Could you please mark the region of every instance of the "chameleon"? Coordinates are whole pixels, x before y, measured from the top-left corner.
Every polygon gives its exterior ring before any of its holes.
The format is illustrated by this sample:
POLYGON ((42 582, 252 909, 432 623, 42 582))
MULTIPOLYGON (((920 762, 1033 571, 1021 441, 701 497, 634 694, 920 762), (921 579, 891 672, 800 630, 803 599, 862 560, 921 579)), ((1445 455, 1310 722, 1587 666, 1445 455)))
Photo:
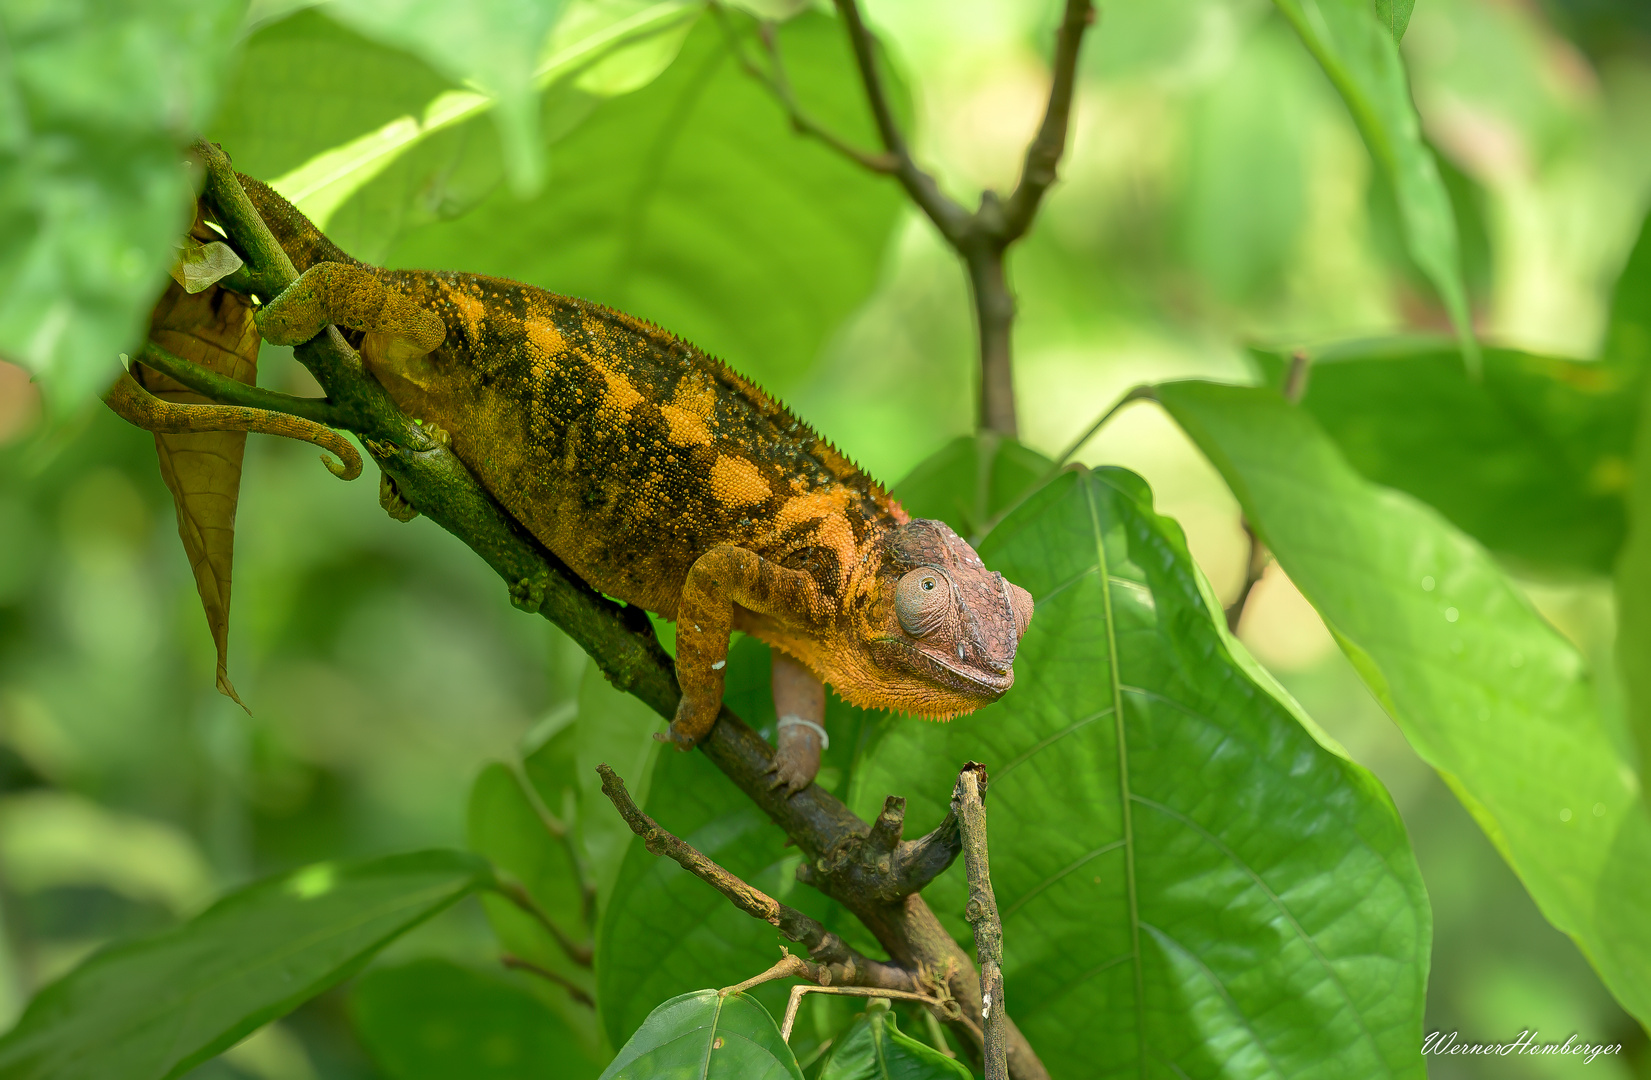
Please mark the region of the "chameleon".
POLYGON ((773 783, 794 793, 814 780, 828 737, 823 725, 826 684, 849 704, 947 720, 1000 698, 1013 685, 1013 659, 1035 607, 1030 593, 986 568, 972 546, 941 521, 911 518, 886 490, 772 396, 722 362, 649 322, 595 303, 499 278, 457 272, 383 269, 346 255, 282 196, 254 178, 241 176, 242 185, 301 276, 254 313, 259 334, 274 345, 298 345, 335 323, 400 407, 444 440, 506 511, 593 588, 675 622, 680 705, 662 739, 687 750, 707 735, 720 711, 731 631, 740 630, 770 645, 778 731, 773 783))

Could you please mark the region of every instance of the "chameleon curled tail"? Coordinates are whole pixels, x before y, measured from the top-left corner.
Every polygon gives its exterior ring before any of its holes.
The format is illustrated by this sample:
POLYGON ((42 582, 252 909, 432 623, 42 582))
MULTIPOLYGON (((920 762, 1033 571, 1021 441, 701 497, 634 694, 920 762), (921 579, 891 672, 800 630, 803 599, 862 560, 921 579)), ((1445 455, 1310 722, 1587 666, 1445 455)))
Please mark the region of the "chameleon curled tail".
POLYGON ((246 431, 307 441, 337 455, 338 462, 323 456, 322 461, 333 474, 345 480, 354 480, 362 473, 362 460, 354 446, 332 429, 305 419, 263 409, 236 406, 175 403, 153 396, 128 373, 123 373, 103 398, 113 411, 135 426, 157 433, 170 434, 209 431, 246 431))

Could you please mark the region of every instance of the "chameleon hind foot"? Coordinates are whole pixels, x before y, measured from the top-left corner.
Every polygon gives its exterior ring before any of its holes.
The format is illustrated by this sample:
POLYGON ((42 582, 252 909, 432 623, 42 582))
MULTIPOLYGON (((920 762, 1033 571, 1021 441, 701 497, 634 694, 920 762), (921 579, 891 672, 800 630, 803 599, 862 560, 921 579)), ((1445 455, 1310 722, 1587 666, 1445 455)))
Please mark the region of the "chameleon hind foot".
POLYGON ((830 744, 824 726, 825 693, 823 684, 808 668, 787 654, 775 649, 772 653, 772 691, 778 722, 775 759, 768 771, 772 789, 783 790, 788 797, 809 786, 819 771, 822 753, 830 744))

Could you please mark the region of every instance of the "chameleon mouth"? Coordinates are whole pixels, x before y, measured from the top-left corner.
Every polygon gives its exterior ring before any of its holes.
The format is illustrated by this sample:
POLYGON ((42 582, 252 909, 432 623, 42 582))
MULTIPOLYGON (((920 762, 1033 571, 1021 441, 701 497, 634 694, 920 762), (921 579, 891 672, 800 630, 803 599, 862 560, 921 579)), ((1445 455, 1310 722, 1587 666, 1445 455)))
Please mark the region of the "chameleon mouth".
POLYGON ((948 690, 988 701, 996 701, 1013 686, 1014 676, 1012 666, 995 666, 989 670, 959 668, 936 654, 916 647, 905 640, 891 636, 875 639, 874 644, 892 649, 897 662, 909 670, 928 677, 931 681, 948 690))

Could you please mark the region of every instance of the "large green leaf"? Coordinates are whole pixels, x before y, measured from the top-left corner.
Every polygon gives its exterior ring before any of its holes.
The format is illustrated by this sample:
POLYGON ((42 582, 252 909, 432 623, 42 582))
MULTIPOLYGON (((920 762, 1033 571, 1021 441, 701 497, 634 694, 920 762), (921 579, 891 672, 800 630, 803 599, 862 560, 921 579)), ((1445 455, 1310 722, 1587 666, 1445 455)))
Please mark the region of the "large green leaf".
POLYGON ((1615 285, 1603 358, 1608 362, 1623 365, 1638 374, 1651 367, 1651 213, 1642 223, 1637 240, 1615 285))
MULTIPOLYGON (((1417 338, 1378 340, 1312 351, 1313 367, 1302 402, 1363 477, 1417 496, 1494 551, 1538 570, 1609 574, 1626 530, 1624 500, 1636 401, 1621 366, 1547 358, 1499 348, 1485 349, 1482 380, 1468 378, 1448 341, 1417 338)), ((1282 354, 1256 353, 1275 384, 1287 364, 1282 354)))
POLYGON ((213 106, 238 24, 240 5, 232 0, 85 0, 79 3, 8 3, 0 6, 0 354, 34 371, 53 386, 52 402, 60 410, 76 406, 90 393, 100 392, 118 371, 118 353, 141 339, 150 309, 166 281, 173 246, 189 221, 191 190, 183 150, 213 106))
POLYGON ((818 1080, 970 1080, 973 1074, 965 1066, 901 1032, 885 1003, 879 1002, 866 1012, 834 1046, 818 1080))
MULTIPOLYGON (((597 301, 648 318, 720 356, 751 377, 776 385, 793 381, 815 358, 824 340, 873 287, 902 200, 897 187, 792 131, 776 101, 733 58, 722 21, 706 17, 694 28, 675 63, 643 90, 606 101, 556 146, 546 191, 525 204, 500 191, 459 219, 412 230, 386 259, 391 265, 469 270, 512 278, 597 301)), ((783 25, 778 34, 797 93, 813 114, 851 138, 870 143, 864 104, 839 27, 826 16, 810 14, 783 25)))
POLYGON ((534 75, 539 53, 563 7, 563 0, 467 0, 462 5, 439 0, 333 0, 329 8, 332 15, 365 35, 418 56, 456 82, 472 83, 497 101, 492 113, 503 141, 507 171, 518 193, 532 193, 542 180, 543 152, 538 133, 538 110, 534 75))
POLYGON ((1185 381, 1157 388, 1164 405, 1222 473, 1258 534, 1322 617, 1369 686, 1421 756, 1439 770, 1521 878, 1547 919, 1574 938, 1625 1008, 1645 1022, 1651 1017, 1651 817, 1638 797, 1637 779, 1604 730, 1591 679, 1577 651, 1533 610, 1481 548, 1405 495, 1373 487, 1357 475, 1307 414, 1268 390, 1185 381))
POLYGON ((0 1040, 0 1074, 11 1080, 154 1080, 175 1077, 237 1042, 240 1038, 352 974, 387 943, 483 885, 491 874, 484 862, 459 852, 429 851, 355 863, 322 863, 233 892, 196 918, 156 937, 103 950, 35 997, 14 1029, 0 1040))
POLYGON ((960 436, 923 461, 893 489, 893 494, 912 517, 942 520, 964 537, 974 537, 985 531, 996 517, 1049 476, 1052 464, 1050 459, 1012 439, 985 432, 978 436, 960 436))
POLYGON ((576 1036, 531 993, 506 978, 486 975, 443 960, 426 959, 395 967, 374 969, 362 977, 350 998, 357 1032, 388 1080, 544 1080, 592 1080, 601 1068, 587 1059, 576 1036))
POLYGON ((319 153, 422 109, 427 102, 452 86, 441 74, 403 51, 370 41, 312 8, 260 28, 245 42, 239 67, 226 86, 223 101, 207 132, 232 158, 238 170, 267 181, 291 171, 319 153))
POLYGON ((1642 792, 1651 775, 1651 380, 1641 392, 1642 396, 1629 502, 1630 528, 1616 571, 1615 592, 1618 616, 1617 659, 1626 692, 1628 724, 1638 751, 1637 767, 1642 792))
POLYGON ((1397 203, 1410 256, 1435 286, 1457 331, 1468 370, 1477 370, 1478 358, 1463 275, 1457 227, 1448 192, 1432 154, 1421 139, 1420 124, 1397 43, 1402 27, 1392 13, 1399 0, 1384 0, 1389 10, 1384 17, 1369 0, 1274 0, 1339 92, 1397 203))
MULTIPOLYGON (((437 88, 368 123, 358 122, 327 137, 307 135, 308 153, 285 163, 280 171, 259 172, 314 221, 358 257, 378 261, 403 229, 419 222, 457 216, 487 194, 503 177, 504 165, 487 121, 500 101, 474 86, 466 89, 437 88), (351 212, 334 217, 348 203, 351 212)), ((685 0, 573 0, 552 36, 546 55, 533 72, 533 85, 549 92, 542 103, 541 135, 554 141, 589 110, 588 98, 632 91, 650 80, 669 63, 700 6, 685 0)), ((256 94, 290 104, 294 116, 320 115, 324 126, 362 112, 360 99, 369 104, 400 90, 408 68, 429 71, 408 55, 361 41, 357 49, 372 63, 394 55, 386 86, 364 86, 356 93, 338 94, 341 87, 375 77, 351 69, 312 71, 297 53, 298 68, 288 69, 282 53, 256 94)), ((278 31, 264 30, 253 40, 256 45, 278 31)), ((283 128, 279 112, 271 120, 283 128)))
POLYGON ((653 1010, 602 1075, 604 1080, 802 1080, 801 1072, 768 1012, 755 1000, 742 994, 723 996, 713 989, 676 996, 653 1010))
MULTIPOLYGON (((863 755, 852 804, 864 815, 890 790, 906 794, 914 833, 942 817, 958 763, 974 758, 988 765, 992 876, 1003 921, 1006 1006, 1055 1076, 1423 1076, 1419 1050, 1431 916, 1401 822, 1380 783, 1341 755, 1226 632, 1220 606, 1191 560, 1180 527, 1153 512, 1146 484, 1125 470, 1068 470, 1015 511, 979 545, 985 563, 1034 594, 1037 610, 1016 658, 1016 686, 1003 701, 945 725, 888 722, 863 755)), ((967 897, 956 867, 925 892, 939 914, 956 920, 967 897)))
POLYGON ((1616 569, 1615 593, 1619 623, 1617 645, 1618 665, 1626 690, 1628 720, 1639 750, 1638 768, 1642 790, 1651 776, 1651 643, 1651 382, 1644 375, 1651 367, 1651 215, 1647 216, 1615 289, 1605 349, 1605 360, 1640 382, 1637 423, 1628 511, 1628 536, 1616 569))

